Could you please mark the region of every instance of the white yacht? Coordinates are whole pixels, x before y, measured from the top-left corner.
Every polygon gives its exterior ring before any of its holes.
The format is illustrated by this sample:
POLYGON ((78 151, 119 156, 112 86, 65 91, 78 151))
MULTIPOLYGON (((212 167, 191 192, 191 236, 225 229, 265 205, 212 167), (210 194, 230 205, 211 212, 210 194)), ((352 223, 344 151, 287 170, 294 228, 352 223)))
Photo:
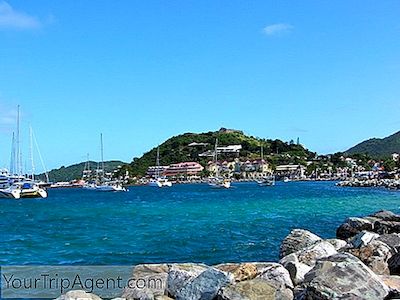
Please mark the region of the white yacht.
POLYGON ((225 188, 227 189, 231 187, 231 181, 228 179, 219 178, 215 177, 210 177, 208 183, 212 188, 225 188))
POLYGON ((123 192, 127 191, 127 189, 117 182, 110 182, 100 185, 96 185, 94 189, 98 191, 107 192, 123 192))
POLYGON ((156 172, 155 177, 149 180, 148 185, 149 186, 161 188, 164 187, 170 187, 172 186, 172 182, 171 182, 164 176, 160 176, 160 170, 159 151, 159 147, 157 147, 156 167, 155 172, 156 172))
MULTIPOLYGON (((124 192, 128 191, 125 187, 121 186, 123 185, 117 181, 111 181, 107 179, 106 180, 105 171, 103 153, 103 138, 102 134, 100 135, 101 141, 101 169, 97 169, 97 181, 96 183, 88 184, 84 185, 84 188, 101 192, 124 192)), ((86 171, 86 167, 85 165, 86 174, 90 174, 89 158, 88 161, 88 166, 87 164, 88 169, 86 171)))
POLYGON ((272 175, 272 176, 261 178, 263 179, 257 180, 257 184, 260 186, 274 186, 275 184, 275 176, 272 175))
POLYGON ((159 177, 155 179, 150 179, 150 181, 148 183, 149 186, 157 187, 161 188, 162 187, 170 187, 172 186, 172 182, 168 181, 169 180, 165 177, 159 177))
MULTIPOLYGON (((271 174, 270 176, 265 176, 262 178, 258 180, 256 180, 257 184, 262 187, 274 186, 275 184, 275 176, 271 174)), ((261 172, 264 172, 264 161, 263 150, 263 146, 261 143, 261 150, 260 148, 261 154, 261 172)))
POLYGON ((214 152, 214 164, 216 168, 216 176, 214 177, 209 177, 208 184, 213 188, 223 188, 227 189, 231 187, 231 183, 230 179, 224 178, 219 176, 219 168, 217 164, 218 153, 217 149, 218 145, 218 137, 216 140, 214 152))
POLYGON ((6 189, 0 190, 0 196, 7 198, 17 199, 26 198, 47 198, 47 191, 43 188, 40 187, 37 183, 28 181, 24 181, 20 182, 17 182, 13 184, 8 188, 6 189))
POLYGON ((10 185, 10 175, 7 169, 0 169, 0 190, 8 188, 10 185))

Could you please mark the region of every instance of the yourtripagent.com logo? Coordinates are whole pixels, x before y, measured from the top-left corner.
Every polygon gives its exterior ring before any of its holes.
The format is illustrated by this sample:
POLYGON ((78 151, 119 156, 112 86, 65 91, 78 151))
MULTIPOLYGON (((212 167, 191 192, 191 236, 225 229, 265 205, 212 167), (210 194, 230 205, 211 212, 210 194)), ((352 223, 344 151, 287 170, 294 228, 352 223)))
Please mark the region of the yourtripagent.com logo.
POLYGON ((119 297, 129 289, 131 293, 140 292, 142 290, 163 291, 165 287, 165 277, 152 275, 148 276, 136 277, 132 275, 132 271, 133 267, 129 266, 1 266, 1 298, 56 298, 65 293, 72 290, 83 290, 89 293, 94 293, 100 297, 109 298, 119 297))

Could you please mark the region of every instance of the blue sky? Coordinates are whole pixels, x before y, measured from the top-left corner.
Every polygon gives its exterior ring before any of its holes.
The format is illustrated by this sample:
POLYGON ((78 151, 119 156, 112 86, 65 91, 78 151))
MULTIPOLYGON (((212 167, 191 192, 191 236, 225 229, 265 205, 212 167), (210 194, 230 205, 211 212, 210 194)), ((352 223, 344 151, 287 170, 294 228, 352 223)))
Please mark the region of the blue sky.
POLYGON ((241 129, 254 136, 287 140, 299 138, 311 150, 326 153, 343 150, 369 137, 382 137, 400 130, 400 1, 127 1, 0 1, 0 166, 8 166, 12 131, 17 103, 21 105, 24 153, 28 152, 28 125, 33 127, 43 155, 49 168, 57 167, 84 160, 87 152, 94 159, 99 159, 99 134, 104 133, 105 158, 129 161, 171 136, 186 132, 203 132, 225 127, 241 129))

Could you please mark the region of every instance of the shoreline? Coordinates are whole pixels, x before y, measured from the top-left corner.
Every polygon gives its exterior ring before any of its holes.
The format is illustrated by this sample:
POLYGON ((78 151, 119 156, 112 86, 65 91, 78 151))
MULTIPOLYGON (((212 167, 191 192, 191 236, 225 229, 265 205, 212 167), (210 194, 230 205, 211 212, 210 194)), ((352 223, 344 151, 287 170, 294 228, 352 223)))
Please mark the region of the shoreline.
MULTIPOLYGON (((287 182, 284 183, 286 184, 290 184, 290 182, 338 182, 341 180, 337 178, 333 179, 298 179, 287 182)), ((80 189, 84 186, 80 185, 76 185, 72 184, 70 185, 51 186, 47 188, 50 189, 80 189)), ((173 185, 199 184, 206 184, 209 182, 205 180, 201 181, 172 181, 173 185)), ((122 186, 127 187, 148 186, 148 184, 146 183, 136 183, 131 184, 127 184, 122 186)), ((232 183, 256 183, 256 180, 232 180, 232 183)), ((276 181, 279 182, 284 182, 283 180, 279 180, 281 181, 276 181)))
POLYGON ((392 190, 400 190, 400 179, 365 179, 361 180, 356 178, 354 178, 347 180, 338 182, 336 185, 342 187, 359 187, 378 188, 384 188, 392 190))
MULTIPOLYGON (((321 300, 336 299, 398 299, 400 295, 400 247, 400 216, 388 211, 380 211, 364 217, 349 217, 336 229, 336 237, 324 239, 304 229, 294 229, 285 237, 280 246, 279 262, 258 262, 224 263, 210 266, 200 263, 182 263, 140 264, 133 267, 132 278, 140 279, 146 282, 157 280, 160 286, 130 286, 114 297, 125 299, 152 299, 165 300, 169 299, 186 300, 224 300, 255 299, 298 300, 317 299, 321 300)), ((78 296, 85 299, 99 300, 98 296, 80 291, 66 293, 57 300, 71 300, 78 296)))

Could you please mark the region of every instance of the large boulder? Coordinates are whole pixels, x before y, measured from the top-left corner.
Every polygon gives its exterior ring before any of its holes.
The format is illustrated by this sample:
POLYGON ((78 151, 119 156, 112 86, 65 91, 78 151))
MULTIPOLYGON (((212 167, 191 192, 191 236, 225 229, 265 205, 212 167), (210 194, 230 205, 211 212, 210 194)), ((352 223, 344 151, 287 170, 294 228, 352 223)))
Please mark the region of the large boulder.
POLYGON ((235 282, 237 282, 254 279, 255 278, 260 278, 268 282, 272 285, 277 288, 293 288, 293 284, 291 280, 289 272, 280 264, 276 263, 268 262, 254 262, 252 263, 229 263, 221 264, 214 266, 216 268, 220 270, 228 273, 232 275, 235 282))
POLYGON ((282 242, 280 248, 280 259, 290 254, 307 247, 317 242, 322 240, 320 237, 314 234, 309 231, 301 229, 293 229, 290 233, 282 242))
POLYGON ((126 287, 123 293, 122 297, 130 299, 142 299, 140 300, 154 299, 154 297, 163 295, 166 293, 167 279, 168 274, 169 266, 168 264, 142 264, 136 266, 133 268, 132 277, 130 282, 130 286, 126 287))
POLYGON ((298 251, 290 254, 281 259, 280 262, 289 272, 292 280, 295 285, 300 284, 303 280, 306 273, 312 269, 318 259, 330 256, 336 254, 337 252, 334 246, 330 243, 326 241, 321 241, 316 243, 298 251))
POLYGON ((359 248, 365 246, 369 243, 375 239, 379 238, 379 235, 375 233, 367 231, 361 231, 353 237, 351 238, 349 242, 351 243, 354 248, 359 248))
POLYGON ((389 287, 390 293, 388 298, 391 299, 400 299, 400 276, 392 275, 390 276, 386 275, 382 275, 384 276, 380 276, 380 277, 385 284, 389 287))
POLYGON ((215 268, 225 272, 230 273, 233 277, 234 281, 238 282, 246 280, 254 279, 257 276, 258 272, 258 264, 263 264, 261 263, 224 263, 226 264, 221 264, 214 266, 215 268))
POLYGON ((379 236, 376 240, 383 242, 391 248, 393 254, 399 252, 400 248, 400 234, 398 233, 393 233, 391 234, 383 234, 379 236))
POLYGON ((312 268, 312 266, 310 266, 304 263, 299 262, 298 257, 294 254, 292 253, 284 258, 284 261, 281 260, 281 262, 288 272, 292 281, 295 286, 298 285, 303 282, 306 273, 308 273, 312 268))
POLYGON ((396 253, 390 257, 388 261, 388 265, 390 272, 391 275, 400 275, 400 253, 396 253))
POLYGON ((334 247, 336 251, 340 251, 346 248, 348 245, 346 241, 341 239, 337 239, 333 238, 335 239, 327 239, 326 241, 332 244, 334 247))
POLYGON ((289 271, 280 264, 276 263, 260 263, 257 268, 258 269, 258 273, 257 277, 266 281, 277 289, 293 289, 294 287, 293 283, 290 277, 289 271))
POLYGON ((282 290, 277 289, 272 285, 266 281, 262 279, 257 278, 251 280, 243 281, 238 283, 232 284, 222 288, 219 293, 217 299, 220 300, 293 300, 293 294, 290 289, 282 290))
POLYGON ((373 229, 373 222, 370 221, 363 218, 352 217, 347 219, 346 220, 346 221, 337 228, 336 235, 338 239, 341 239, 346 240, 352 237, 361 231, 365 230, 370 231, 374 230, 373 229))
POLYGON ((391 248, 383 242, 377 240, 373 240, 364 246, 357 248, 348 250, 349 252, 357 257, 364 263, 374 272, 381 275, 388 275, 390 274, 389 270, 388 261, 391 258, 392 254, 391 248))
POLYGON ((387 234, 396 233, 400 233, 400 222, 396 221, 392 221, 380 220, 379 221, 375 221, 374 226, 374 231, 380 234, 387 234))
POLYGON ((370 215, 370 217, 371 217, 382 220, 387 221, 389 221, 400 222, 400 215, 394 214, 393 212, 385 210, 381 210, 381 211, 376 212, 370 215))
POLYGON ((210 267, 196 277, 189 281, 186 285, 176 292, 175 300, 213 300, 217 295, 220 289, 228 285, 233 282, 232 276, 215 268, 210 267))
POLYGON ((167 293, 173 297, 176 297, 178 291, 182 289, 190 281, 195 278, 203 272, 209 268, 209 267, 203 264, 185 263, 180 264, 175 264, 171 265, 168 271, 167 281, 167 285, 166 289, 167 293))
POLYGON ((55 299, 56 300, 100 300, 102 299, 98 296, 94 294, 85 292, 86 291, 80 290, 71 290, 73 291, 69 291, 65 294, 55 299))
POLYGON ((389 289, 378 275, 373 272, 356 257, 348 253, 339 253, 328 257, 318 260, 314 268, 309 272, 306 275, 302 286, 303 290, 301 294, 302 299, 316 299, 320 300, 339 299, 362 299, 369 300, 384 299, 389 293, 389 289))

